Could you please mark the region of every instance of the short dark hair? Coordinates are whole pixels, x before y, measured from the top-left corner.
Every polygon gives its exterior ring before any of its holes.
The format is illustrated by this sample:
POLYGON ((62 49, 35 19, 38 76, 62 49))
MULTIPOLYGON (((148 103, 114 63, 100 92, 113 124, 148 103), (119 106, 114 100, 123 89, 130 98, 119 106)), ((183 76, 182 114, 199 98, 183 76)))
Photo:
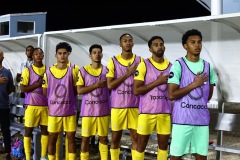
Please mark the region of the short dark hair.
POLYGON ((159 39, 163 41, 164 44, 164 41, 162 37, 160 36, 153 36, 148 42, 148 47, 150 48, 152 44, 152 41, 156 40, 154 39, 159 39))
POLYGON ((36 50, 41 50, 39 51, 43 52, 42 48, 38 47, 35 47, 33 51, 34 52, 36 50))
POLYGON ((32 48, 32 52, 34 49, 35 48, 31 45, 28 45, 26 48, 26 52, 28 48, 32 48))
POLYGON ((89 48, 89 52, 91 55, 92 50, 95 48, 99 48, 101 51, 102 53, 102 46, 98 44, 94 44, 89 48))
POLYGON ((187 40, 189 36, 195 36, 193 35, 200 36, 201 40, 202 39, 202 35, 200 31, 196 29, 192 29, 187 31, 183 34, 182 39, 182 45, 186 44, 187 40))
POLYGON ((72 48, 69 43, 65 42, 61 42, 57 44, 56 47, 56 54, 58 50, 61 49, 66 49, 68 53, 69 52, 72 52, 72 48))
POLYGON ((121 41, 121 40, 123 37, 124 36, 128 35, 133 39, 132 35, 128 33, 125 33, 121 35, 119 39, 120 43, 121 41))

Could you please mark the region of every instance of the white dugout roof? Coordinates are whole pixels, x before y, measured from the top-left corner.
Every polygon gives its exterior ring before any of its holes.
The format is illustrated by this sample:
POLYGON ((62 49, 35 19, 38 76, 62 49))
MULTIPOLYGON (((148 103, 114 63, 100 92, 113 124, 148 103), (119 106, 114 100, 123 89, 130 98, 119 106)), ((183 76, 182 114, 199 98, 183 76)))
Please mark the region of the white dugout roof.
POLYGON ((197 29, 202 32, 203 38, 203 48, 200 56, 212 64, 217 74, 218 80, 217 86, 212 99, 219 100, 224 100, 228 102, 240 102, 240 75, 240 54, 238 53, 240 50, 240 13, 230 14, 183 19, 132 24, 108 26, 60 31, 46 32, 41 36, 21 37, 26 40, 20 40, 10 39, 0 40, 0 47, 5 53, 10 68, 16 73, 17 65, 19 61, 25 58, 19 55, 25 52, 25 46, 34 43, 33 45, 42 47, 45 52, 45 61, 46 65, 52 65, 56 60, 54 56, 56 44, 61 41, 65 41, 71 44, 73 51, 69 58, 71 62, 76 64, 81 67, 90 63, 89 54, 88 50, 91 45, 96 43, 102 45, 103 49, 103 64, 107 65, 109 58, 120 53, 121 49, 119 45, 119 37, 124 33, 130 33, 134 39, 134 45, 133 52, 145 58, 151 57, 147 44, 148 40, 153 36, 158 35, 164 38, 166 49, 165 54, 166 58, 173 62, 178 58, 186 55, 186 51, 183 48, 181 42, 182 34, 189 29, 197 29))
POLYGON ((34 46, 35 47, 41 47, 41 39, 42 35, 40 34, 36 34, 34 35, 25 36, 19 37, 14 37, 10 38, 0 39, 0 51, 1 49, 4 53, 4 55, 3 66, 11 70, 11 72, 13 76, 13 78, 15 78, 21 63, 21 62, 26 61, 26 57, 25 52, 27 46, 30 45, 34 46))

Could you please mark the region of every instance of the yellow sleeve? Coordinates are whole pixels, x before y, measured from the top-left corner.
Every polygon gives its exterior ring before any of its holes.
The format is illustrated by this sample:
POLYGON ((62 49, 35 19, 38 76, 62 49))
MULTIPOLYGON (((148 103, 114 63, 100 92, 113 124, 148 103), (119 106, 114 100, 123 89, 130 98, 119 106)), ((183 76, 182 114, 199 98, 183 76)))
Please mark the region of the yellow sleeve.
POLYGON ((134 80, 137 80, 144 81, 145 79, 146 70, 146 66, 144 62, 143 61, 141 62, 140 63, 137 68, 135 73, 134 80))
POLYGON ((107 64, 108 72, 106 75, 106 77, 109 77, 114 78, 114 64, 112 58, 109 60, 108 66, 107 64))
POLYGON ((46 73, 44 73, 43 80, 42 88, 48 88, 48 82, 47 78, 46 73))
POLYGON ((78 73, 78 78, 76 86, 77 85, 83 86, 84 84, 84 83, 80 70, 78 73))
POLYGON ((28 68, 24 68, 21 76, 20 84, 24 85, 28 85, 29 81, 29 69, 28 68))

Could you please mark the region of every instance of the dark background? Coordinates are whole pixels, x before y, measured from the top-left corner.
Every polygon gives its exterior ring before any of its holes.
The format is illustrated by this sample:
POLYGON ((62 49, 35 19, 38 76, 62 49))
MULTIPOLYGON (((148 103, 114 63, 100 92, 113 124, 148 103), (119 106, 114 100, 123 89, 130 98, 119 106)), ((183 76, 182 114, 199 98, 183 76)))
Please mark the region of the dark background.
POLYGON ((97 0, 97 1, 90 0, 86 1, 70 0, 61 0, 57 1, 49 0, 17 0, 15 1, 9 0, 7 1, 1 1, 0 15, 19 13, 43 12, 47 12, 46 25, 46 31, 52 31, 84 28, 123 24, 137 23, 146 22, 166 20, 188 18, 193 17, 208 16, 212 14, 195 0, 148 0, 130 1, 123 0, 121 1, 117 0, 113 0, 109 2, 97 0))

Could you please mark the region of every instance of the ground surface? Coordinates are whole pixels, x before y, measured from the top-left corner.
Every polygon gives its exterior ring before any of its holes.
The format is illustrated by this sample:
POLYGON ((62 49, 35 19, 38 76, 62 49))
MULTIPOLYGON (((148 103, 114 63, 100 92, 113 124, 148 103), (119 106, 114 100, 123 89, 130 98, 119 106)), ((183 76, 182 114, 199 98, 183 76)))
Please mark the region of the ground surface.
MULTIPOLYGON (((239 147, 240 149, 240 133, 229 133, 225 132, 224 134, 223 132, 223 144, 228 146, 232 146, 239 147)), ((157 152, 157 145, 156 140, 150 139, 148 145, 146 149, 145 160, 156 160, 156 154, 153 154, 157 152)), ((122 138, 121 145, 121 155, 123 152, 124 148, 126 150, 128 155, 127 160, 132 160, 131 156, 129 148, 130 148, 131 144, 130 138, 128 134, 124 134, 122 138)), ((240 105, 238 104, 227 104, 225 107, 225 112, 234 113, 240 113, 240 105)), ((99 152, 98 151, 97 144, 91 146, 90 156, 90 160, 100 160, 99 152)), ((226 153, 222 152, 222 160, 240 160, 240 155, 238 154, 226 153)), ((216 151, 209 150, 208 160, 216 160, 216 151)), ((210 139, 216 142, 217 137, 217 133, 214 131, 210 131, 210 139)), ((81 158, 79 158, 80 152, 80 147, 81 141, 78 137, 77 142, 77 150, 78 160, 81 158)), ((185 160, 194 160, 194 157, 190 155, 188 155, 182 158, 185 160)), ((0 160, 5 160, 5 155, 1 153, 0 156, 0 160)), ((80 138, 81 127, 78 127, 77 136, 79 136, 80 138)), ((20 160, 17 158, 12 156, 13 160, 20 160)), ((109 141, 111 141, 111 134, 109 134, 109 141)), ((120 154, 120 159, 122 159, 122 155, 121 156, 120 154)), ((1 136, 1 131, 0 133, 0 138, 1 136)), ((97 137, 96 139, 96 144, 97 142, 97 137)), ((109 155, 109 160, 110 160, 110 156, 109 155)), ((81 123, 80 120, 79 123, 81 123)))

